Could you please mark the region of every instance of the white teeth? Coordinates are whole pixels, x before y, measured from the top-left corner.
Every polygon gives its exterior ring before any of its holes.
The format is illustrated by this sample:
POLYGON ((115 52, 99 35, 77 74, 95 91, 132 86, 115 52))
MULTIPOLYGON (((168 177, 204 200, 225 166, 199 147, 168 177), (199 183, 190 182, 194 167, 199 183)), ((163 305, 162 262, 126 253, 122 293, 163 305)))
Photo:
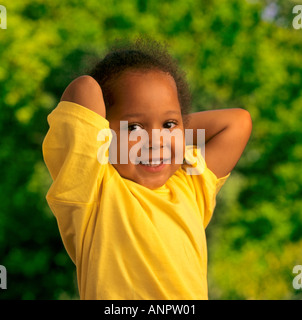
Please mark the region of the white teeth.
POLYGON ((150 163, 148 162, 150 161, 142 161, 140 162, 141 164, 150 166, 155 165, 159 165, 163 162, 160 160, 158 161, 154 161, 150 163))

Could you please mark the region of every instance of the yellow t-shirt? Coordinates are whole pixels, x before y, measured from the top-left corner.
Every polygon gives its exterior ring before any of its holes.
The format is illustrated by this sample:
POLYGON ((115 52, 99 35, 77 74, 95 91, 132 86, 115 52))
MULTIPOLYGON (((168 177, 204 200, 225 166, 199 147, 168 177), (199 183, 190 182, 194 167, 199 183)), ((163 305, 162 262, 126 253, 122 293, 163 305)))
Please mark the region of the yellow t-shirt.
POLYGON ((43 156, 52 178, 53 182, 46 196, 47 201, 58 222, 59 229, 66 249, 77 268, 78 285, 81 299, 126 300, 196 300, 208 298, 207 285, 207 255, 205 229, 211 218, 215 205, 216 195, 228 176, 219 179, 208 169, 200 152, 193 151, 198 155, 198 162, 195 166, 202 174, 188 175, 186 171, 190 164, 182 165, 161 188, 152 190, 120 176, 110 162, 101 165, 97 158, 98 149, 106 142, 96 139, 100 130, 109 127, 109 122, 98 114, 80 105, 63 101, 48 115, 49 130, 43 142, 43 156))

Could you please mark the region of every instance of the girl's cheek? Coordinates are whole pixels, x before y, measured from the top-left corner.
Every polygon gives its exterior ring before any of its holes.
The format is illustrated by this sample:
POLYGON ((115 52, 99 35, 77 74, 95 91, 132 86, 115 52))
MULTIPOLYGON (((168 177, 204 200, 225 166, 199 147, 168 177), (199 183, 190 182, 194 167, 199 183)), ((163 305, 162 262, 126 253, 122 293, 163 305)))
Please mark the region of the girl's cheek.
POLYGON ((137 158, 141 155, 141 151, 138 142, 128 141, 128 147, 127 151, 128 157, 128 163, 136 164, 137 158))

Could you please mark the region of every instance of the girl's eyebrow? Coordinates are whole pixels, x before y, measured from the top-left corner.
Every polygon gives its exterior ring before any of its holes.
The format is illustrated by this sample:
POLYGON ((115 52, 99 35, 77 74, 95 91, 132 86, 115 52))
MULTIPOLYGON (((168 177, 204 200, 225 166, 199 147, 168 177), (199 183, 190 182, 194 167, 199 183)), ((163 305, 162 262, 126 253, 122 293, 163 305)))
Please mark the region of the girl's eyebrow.
MULTIPOLYGON (((144 113, 133 113, 131 114, 127 114, 123 115, 123 118, 127 118, 142 117, 147 115, 144 113)), ((179 115, 182 113, 179 111, 173 110, 169 110, 164 113, 165 115, 170 114, 174 114, 179 115)))

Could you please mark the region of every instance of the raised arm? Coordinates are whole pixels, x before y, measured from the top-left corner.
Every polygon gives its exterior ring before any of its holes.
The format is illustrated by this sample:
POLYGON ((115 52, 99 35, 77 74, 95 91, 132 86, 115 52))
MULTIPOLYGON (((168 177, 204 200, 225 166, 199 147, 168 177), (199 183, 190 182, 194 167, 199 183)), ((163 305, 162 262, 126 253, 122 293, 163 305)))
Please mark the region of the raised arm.
POLYGON ((108 166, 99 162, 97 156, 100 148, 104 142, 97 139, 99 133, 102 128, 108 129, 109 124, 105 117, 105 108, 101 88, 95 80, 88 76, 83 76, 76 79, 69 84, 62 96, 61 101, 55 109, 48 116, 49 129, 44 139, 42 147, 44 160, 51 175, 53 182, 47 193, 46 198, 49 205, 57 220, 64 244, 71 258, 77 266, 83 259, 83 237, 89 221, 94 213, 93 204, 99 201, 100 194, 103 189, 100 184, 103 179, 107 179, 108 166), (67 102, 73 102, 84 107, 81 107, 67 102))
POLYGON ((65 90, 61 98, 61 101, 67 101, 76 103, 85 107, 97 113, 105 118, 106 116, 106 111, 101 88, 97 82, 93 77, 86 75, 77 78, 70 83, 65 90))
POLYGON ((237 108, 232 109, 227 109, 208 111, 193 113, 190 115, 188 127, 189 128, 194 130, 194 136, 193 143, 196 144, 196 135, 197 129, 205 129, 205 158, 208 168, 219 178, 224 176, 231 172, 239 160, 249 139, 252 128, 252 121, 249 112, 243 109, 237 108))

